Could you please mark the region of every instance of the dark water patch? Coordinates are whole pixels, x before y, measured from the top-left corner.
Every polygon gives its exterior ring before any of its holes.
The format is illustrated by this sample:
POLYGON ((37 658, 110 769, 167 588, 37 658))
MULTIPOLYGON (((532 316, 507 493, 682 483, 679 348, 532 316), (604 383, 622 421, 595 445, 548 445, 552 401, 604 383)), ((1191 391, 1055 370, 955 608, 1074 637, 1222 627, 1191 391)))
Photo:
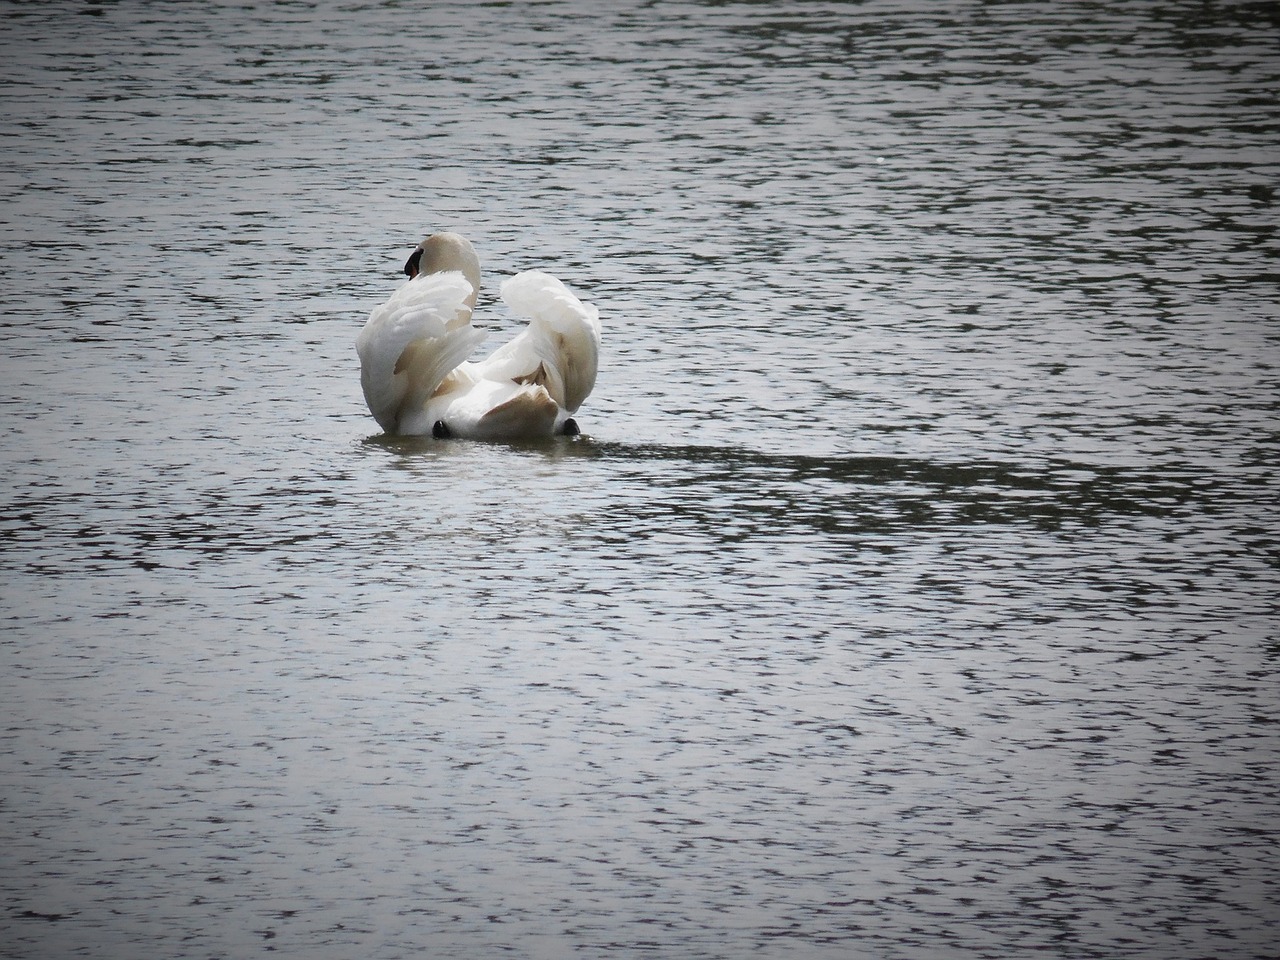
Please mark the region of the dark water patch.
MULTIPOLYGON (((909 508, 905 521, 922 524, 940 520, 957 523, 1030 522, 1050 528, 1068 522, 1096 525, 1108 516, 1172 517, 1188 511, 1211 511, 1233 497, 1248 499, 1255 489, 1240 490, 1238 476, 1226 484, 1219 478, 1058 461, 1032 466, 1004 463, 950 463, 899 457, 829 457, 771 453, 723 447, 599 444, 587 455, 598 455, 625 470, 629 464, 651 461, 683 467, 676 484, 707 483, 727 489, 754 487, 763 492, 762 500, 775 500, 780 518, 822 512, 813 499, 834 505, 859 492, 888 496, 909 508)), ((1266 478, 1260 475, 1253 487, 1266 487, 1266 478)))

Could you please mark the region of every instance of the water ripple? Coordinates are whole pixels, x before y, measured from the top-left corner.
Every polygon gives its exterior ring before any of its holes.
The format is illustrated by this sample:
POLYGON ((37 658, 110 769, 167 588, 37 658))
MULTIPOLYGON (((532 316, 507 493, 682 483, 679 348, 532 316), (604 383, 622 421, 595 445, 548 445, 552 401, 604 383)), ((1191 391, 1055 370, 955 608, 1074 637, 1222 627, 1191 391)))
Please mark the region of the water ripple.
POLYGON ((2 956, 91 956, 737 956, 1266 956, 1277 939, 1276 809, 1277 431, 1275 14, 1267 4, 1070 5, 863 3, 462 4, 413 14, 400 3, 146 5, 59 1, 0 9, 0 253, 6 266, 0 399, 7 472, 0 490, 2 956), (606 358, 578 440, 512 447, 370 437, 351 340, 426 229, 468 232, 486 261, 478 320, 497 343, 516 327, 495 300, 498 276, 544 266, 599 303, 606 358))

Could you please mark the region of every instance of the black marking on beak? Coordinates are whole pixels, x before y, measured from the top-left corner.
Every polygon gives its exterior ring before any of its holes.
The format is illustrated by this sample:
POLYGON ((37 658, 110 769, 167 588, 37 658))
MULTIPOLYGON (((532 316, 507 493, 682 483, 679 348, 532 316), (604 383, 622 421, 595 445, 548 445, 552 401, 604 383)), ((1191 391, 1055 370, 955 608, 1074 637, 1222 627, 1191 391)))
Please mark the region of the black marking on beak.
POLYGON ((420 263, 423 253, 423 249, 417 248, 410 256, 406 262, 404 268, 404 272, 408 277, 413 278, 418 274, 420 263))

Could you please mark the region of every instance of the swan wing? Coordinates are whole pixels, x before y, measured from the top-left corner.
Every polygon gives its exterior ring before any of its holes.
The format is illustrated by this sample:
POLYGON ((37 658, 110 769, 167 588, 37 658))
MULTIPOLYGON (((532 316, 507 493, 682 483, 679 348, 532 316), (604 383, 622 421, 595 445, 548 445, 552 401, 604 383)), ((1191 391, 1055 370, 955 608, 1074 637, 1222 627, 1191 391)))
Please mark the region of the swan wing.
POLYGON ((592 304, 581 302, 555 277, 540 271, 525 271, 507 279, 501 286, 501 297, 517 315, 530 318, 529 326, 518 336, 498 350, 480 365, 480 374, 488 379, 509 380, 524 384, 542 385, 559 406, 568 413, 575 412, 593 388, 597 375, 600 335, 598 311, 592 304))
POLYGON ((470 326, 471 308, 467 301, 474 289, 460 272, 422 274, 404 284, 383 304, 374 309, 355 341, 361 364, 361 381, 368 408, 387 433, 398 433, 405 418, 422 409, 448 375, 465 360, 486 334, 470 326))

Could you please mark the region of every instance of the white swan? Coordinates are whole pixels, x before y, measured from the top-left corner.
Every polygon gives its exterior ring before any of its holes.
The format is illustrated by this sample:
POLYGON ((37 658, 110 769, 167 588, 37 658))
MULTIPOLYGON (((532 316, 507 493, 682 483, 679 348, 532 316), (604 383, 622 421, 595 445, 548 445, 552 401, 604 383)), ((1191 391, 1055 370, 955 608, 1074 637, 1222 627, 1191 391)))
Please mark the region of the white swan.
POLYGON ((594 387, 601 331, 596 307, 579 301, 558 279, 538 271, 524 271, 504 281, 500 296, 517 314, 531 318, 526 329, 483 361, 465 362, 486 334, 470 325, 480 283, 480 263, 470 242, 456 233, 439 233, 426 238, 410 257, 404 268, 410 279, 372 313, 356 340, 364 395, 370 411, 387 434, 450 436, 486 440, 530 439, 579 432, 571 417, 594 387))

